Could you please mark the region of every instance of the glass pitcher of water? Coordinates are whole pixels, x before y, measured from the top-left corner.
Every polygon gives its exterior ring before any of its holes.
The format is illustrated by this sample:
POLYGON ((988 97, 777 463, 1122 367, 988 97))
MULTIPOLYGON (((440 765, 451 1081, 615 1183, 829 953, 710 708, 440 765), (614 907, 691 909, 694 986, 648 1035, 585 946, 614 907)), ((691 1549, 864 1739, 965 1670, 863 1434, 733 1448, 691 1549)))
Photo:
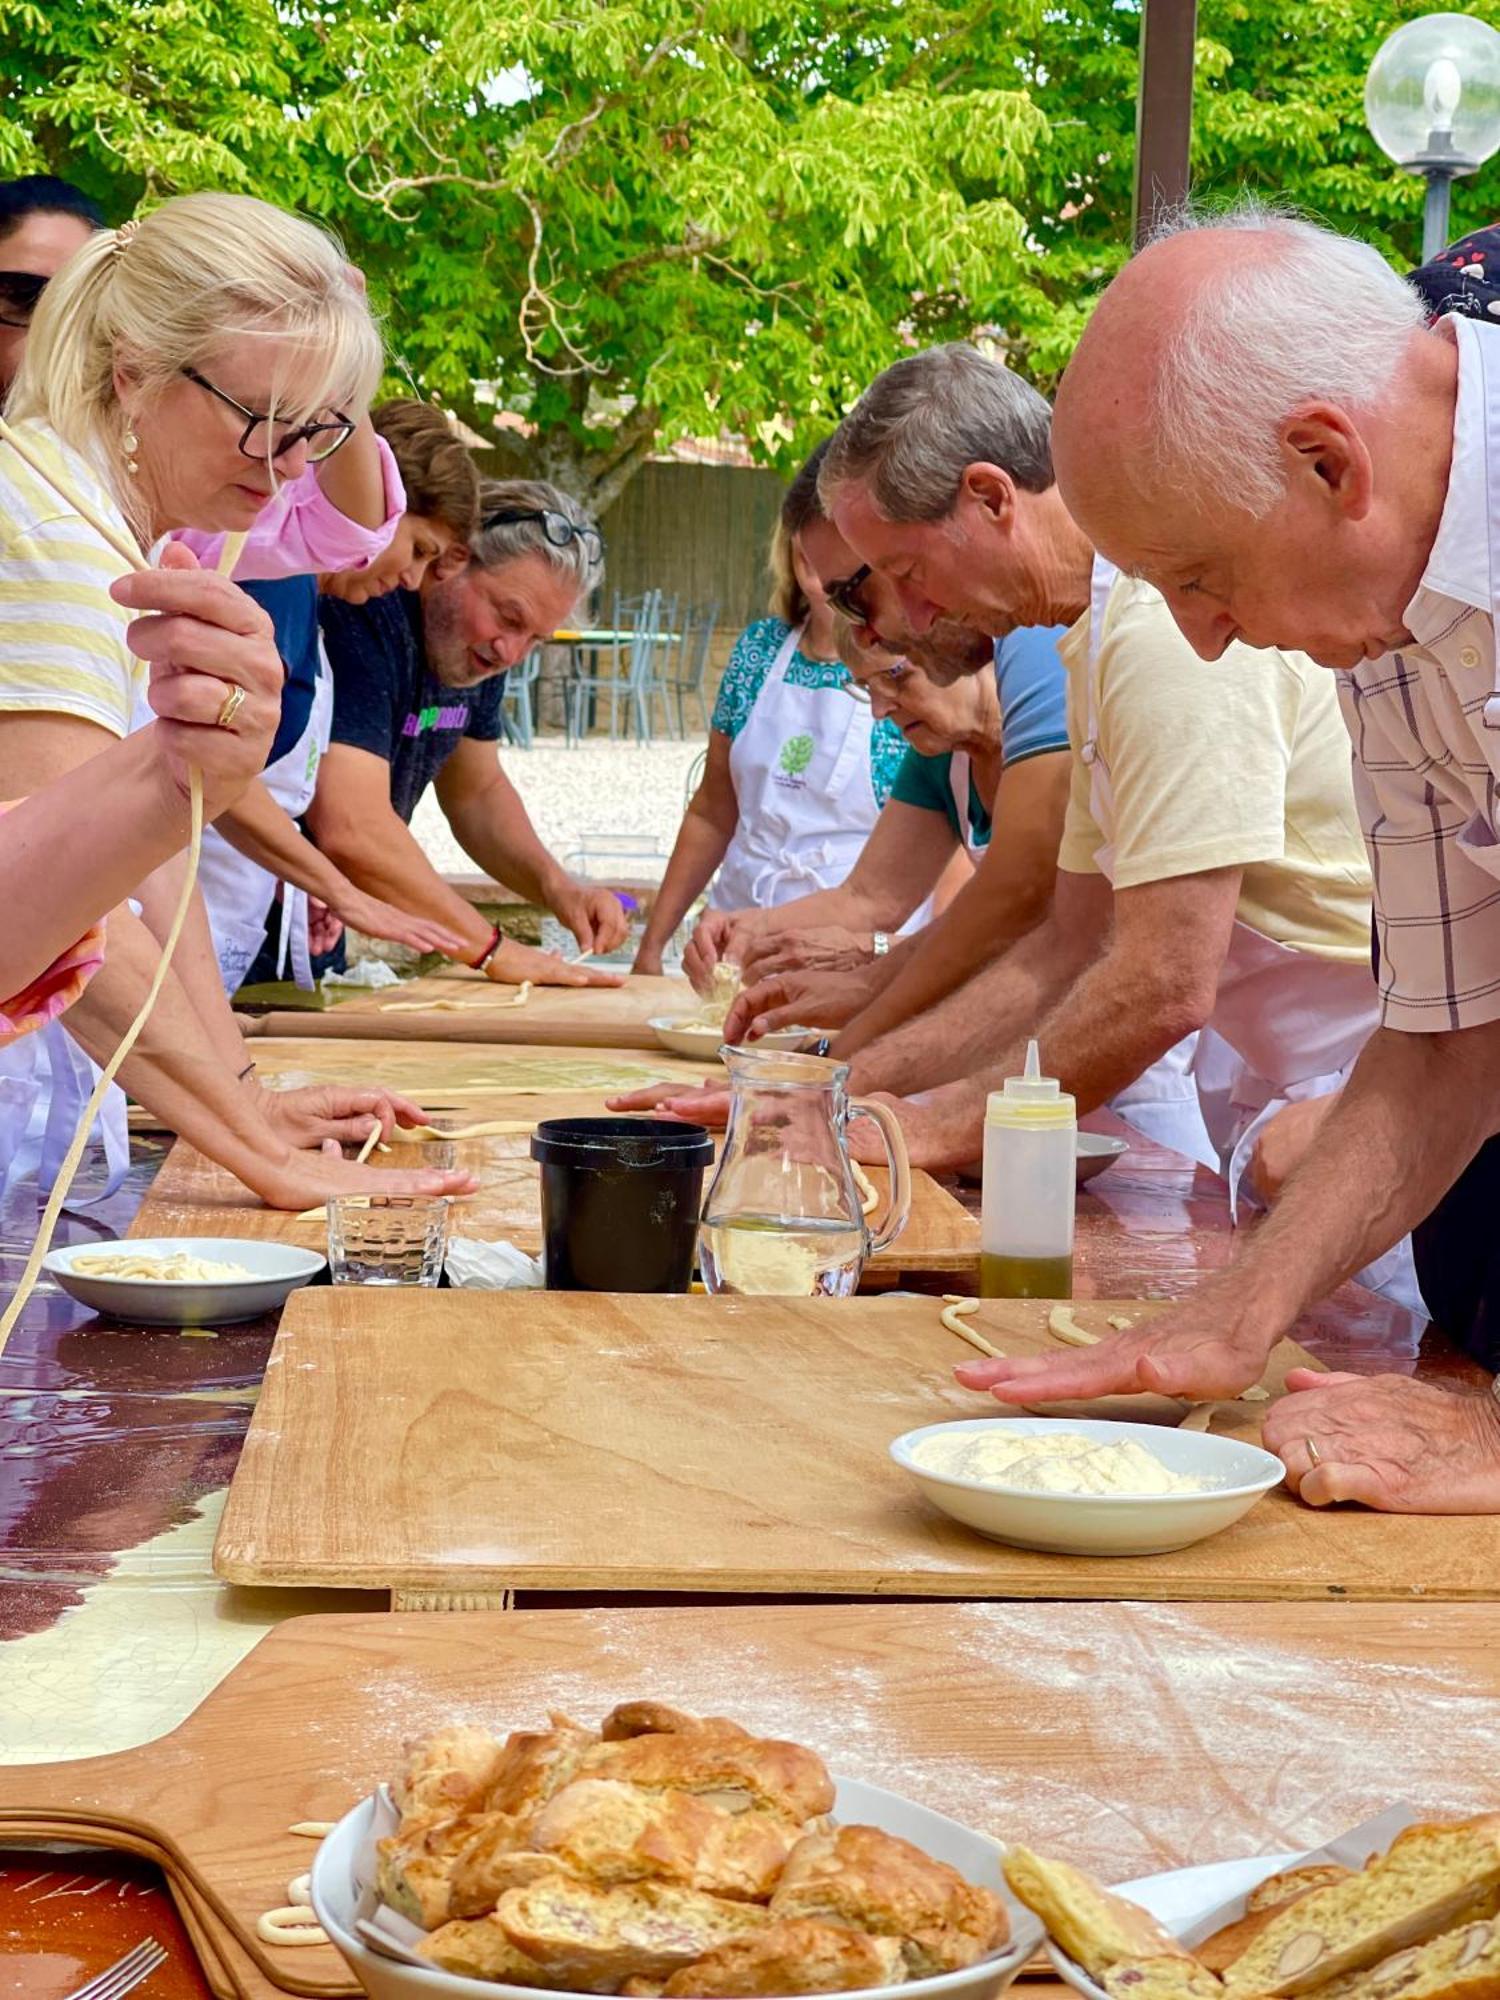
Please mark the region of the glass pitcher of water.
POLYGON ((843 1297, 854 1293, 868 1256, 890 1243, 905 1225, 910 1207, 910 1170, 901 1127, 887 1105, 847 1097, 848 1066, 833 1060, 801 1054, 733 1047, 722 1050, 732 1094, 725 1144, 703 1208, 698 1261, 709 1293, 843 1297), (890 1209, 873 1235, 847 1151, 846 1125, 855 1112, 873 1118, 883 1134, 890 1167, 890 1209))

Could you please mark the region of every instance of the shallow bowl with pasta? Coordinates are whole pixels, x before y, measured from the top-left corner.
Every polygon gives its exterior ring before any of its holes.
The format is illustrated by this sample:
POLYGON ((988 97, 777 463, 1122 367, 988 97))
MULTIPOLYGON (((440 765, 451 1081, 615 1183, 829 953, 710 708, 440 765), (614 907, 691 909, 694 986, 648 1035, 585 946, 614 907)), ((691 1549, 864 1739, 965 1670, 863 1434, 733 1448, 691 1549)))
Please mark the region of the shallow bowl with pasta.
MULTIPOLYGON (((723 1042, 722 1028, 688 1017, 656 1017, 647 1022, 660 1045, 670 1052, 701 1061, 717 1061, 723 1042)), ((793 1026, 766 1034, 747 1045, 754 1049, 797 1050, 817 1031, 808 1027, 793 1026)))
POLYGON ((280 1307, 292 1291, 306 1284, 326 1267, 323 1255, 278 1242, 209 1237, 139 1239, 78 1244, 49 1252, 42 1267, 72 1298, 95 1311, 127 1323, 176 1326, 217 1326, 249 1320, 280 1307))
MULTIPOLYGON (((1002 1948, 962 1970, 892 1986, 861 1989, 861 2000, 996 2000, 1043 1942, 1042 1925, 1011 1895, 1000 1868, 1000 1843, 943 1815, 882 1788, 851 1779, 836 1779, 835 1816, 838 1821, 874 1826, 905 1839, 1000 1897, 1008 1912, 1010 1936, 1002 1948)), ((311 1895, 318 1919, 373 2000, 535 2000, 539 1990, 461 1976, 385 1955, 367 1943, 357 1926, 376 1909, 374 1838, 395 1826, 395 1813, 379 1795, 365 1799, 340 1821, 320 1847, 312 1868, 311 1895)))

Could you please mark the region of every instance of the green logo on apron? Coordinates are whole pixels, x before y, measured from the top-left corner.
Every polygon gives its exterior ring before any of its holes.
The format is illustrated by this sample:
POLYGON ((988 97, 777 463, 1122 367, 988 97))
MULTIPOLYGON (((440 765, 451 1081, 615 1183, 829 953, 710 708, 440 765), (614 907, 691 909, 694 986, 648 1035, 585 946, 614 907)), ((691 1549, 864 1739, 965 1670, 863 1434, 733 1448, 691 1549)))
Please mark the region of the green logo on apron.
POLYGON ((786 774, 793 777, 801 776, 807 769, 813 758, 815 747, 814 739, 811 734, 803 733, 787 739, 782 748, 779 760, 779 768, 786 774))

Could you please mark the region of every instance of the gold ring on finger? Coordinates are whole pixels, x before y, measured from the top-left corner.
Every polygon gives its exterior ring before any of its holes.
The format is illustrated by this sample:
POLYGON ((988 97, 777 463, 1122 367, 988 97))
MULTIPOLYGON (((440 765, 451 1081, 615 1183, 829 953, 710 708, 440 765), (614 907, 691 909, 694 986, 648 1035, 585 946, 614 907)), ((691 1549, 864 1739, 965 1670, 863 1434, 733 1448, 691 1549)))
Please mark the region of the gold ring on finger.
POLYGON ((1304 1438, 1305 1448, 1312 1468, 1316 1469, 1322 1464, 1322 1456, 1315 1441, 1310 1435, 1304 1438))
POLYGON ((245 701, 245 689, 234 685, 226 696, 215 720, 215 727, 232 730, 234 725, 234 720, 245 701))

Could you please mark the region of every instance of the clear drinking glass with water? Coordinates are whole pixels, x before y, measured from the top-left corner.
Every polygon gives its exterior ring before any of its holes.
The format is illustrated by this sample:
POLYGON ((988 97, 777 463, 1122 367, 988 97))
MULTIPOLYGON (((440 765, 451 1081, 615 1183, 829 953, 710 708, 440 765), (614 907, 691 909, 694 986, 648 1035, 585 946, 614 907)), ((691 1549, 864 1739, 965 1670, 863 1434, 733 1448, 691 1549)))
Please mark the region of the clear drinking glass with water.
POLYGON ((333 1284, 437 1287, 443 1270, 448 1204, 442 1199, 392 1196, 344 1197, 328 1202, 328 1257, 333 1284))
POLYGON ((847 1066, 823 1058, 751 1048, 725 1051, 732 1092, 728 1129, 720 1162, 707 1196, 699 1233, 699 1265, 708 1292, 747 1295, 844 1297, 855 1292, 868 1255, 893 1239, 906 1221, 909 1205, 909 1171, 901 1132, 887 1106, 848 1100, 847 1066), (867 1111, 885 1132, 891 1172, 891 1198, 878 1233, 872 1235, 852 1173, 844 1134, 851 1111, 867 1111))

